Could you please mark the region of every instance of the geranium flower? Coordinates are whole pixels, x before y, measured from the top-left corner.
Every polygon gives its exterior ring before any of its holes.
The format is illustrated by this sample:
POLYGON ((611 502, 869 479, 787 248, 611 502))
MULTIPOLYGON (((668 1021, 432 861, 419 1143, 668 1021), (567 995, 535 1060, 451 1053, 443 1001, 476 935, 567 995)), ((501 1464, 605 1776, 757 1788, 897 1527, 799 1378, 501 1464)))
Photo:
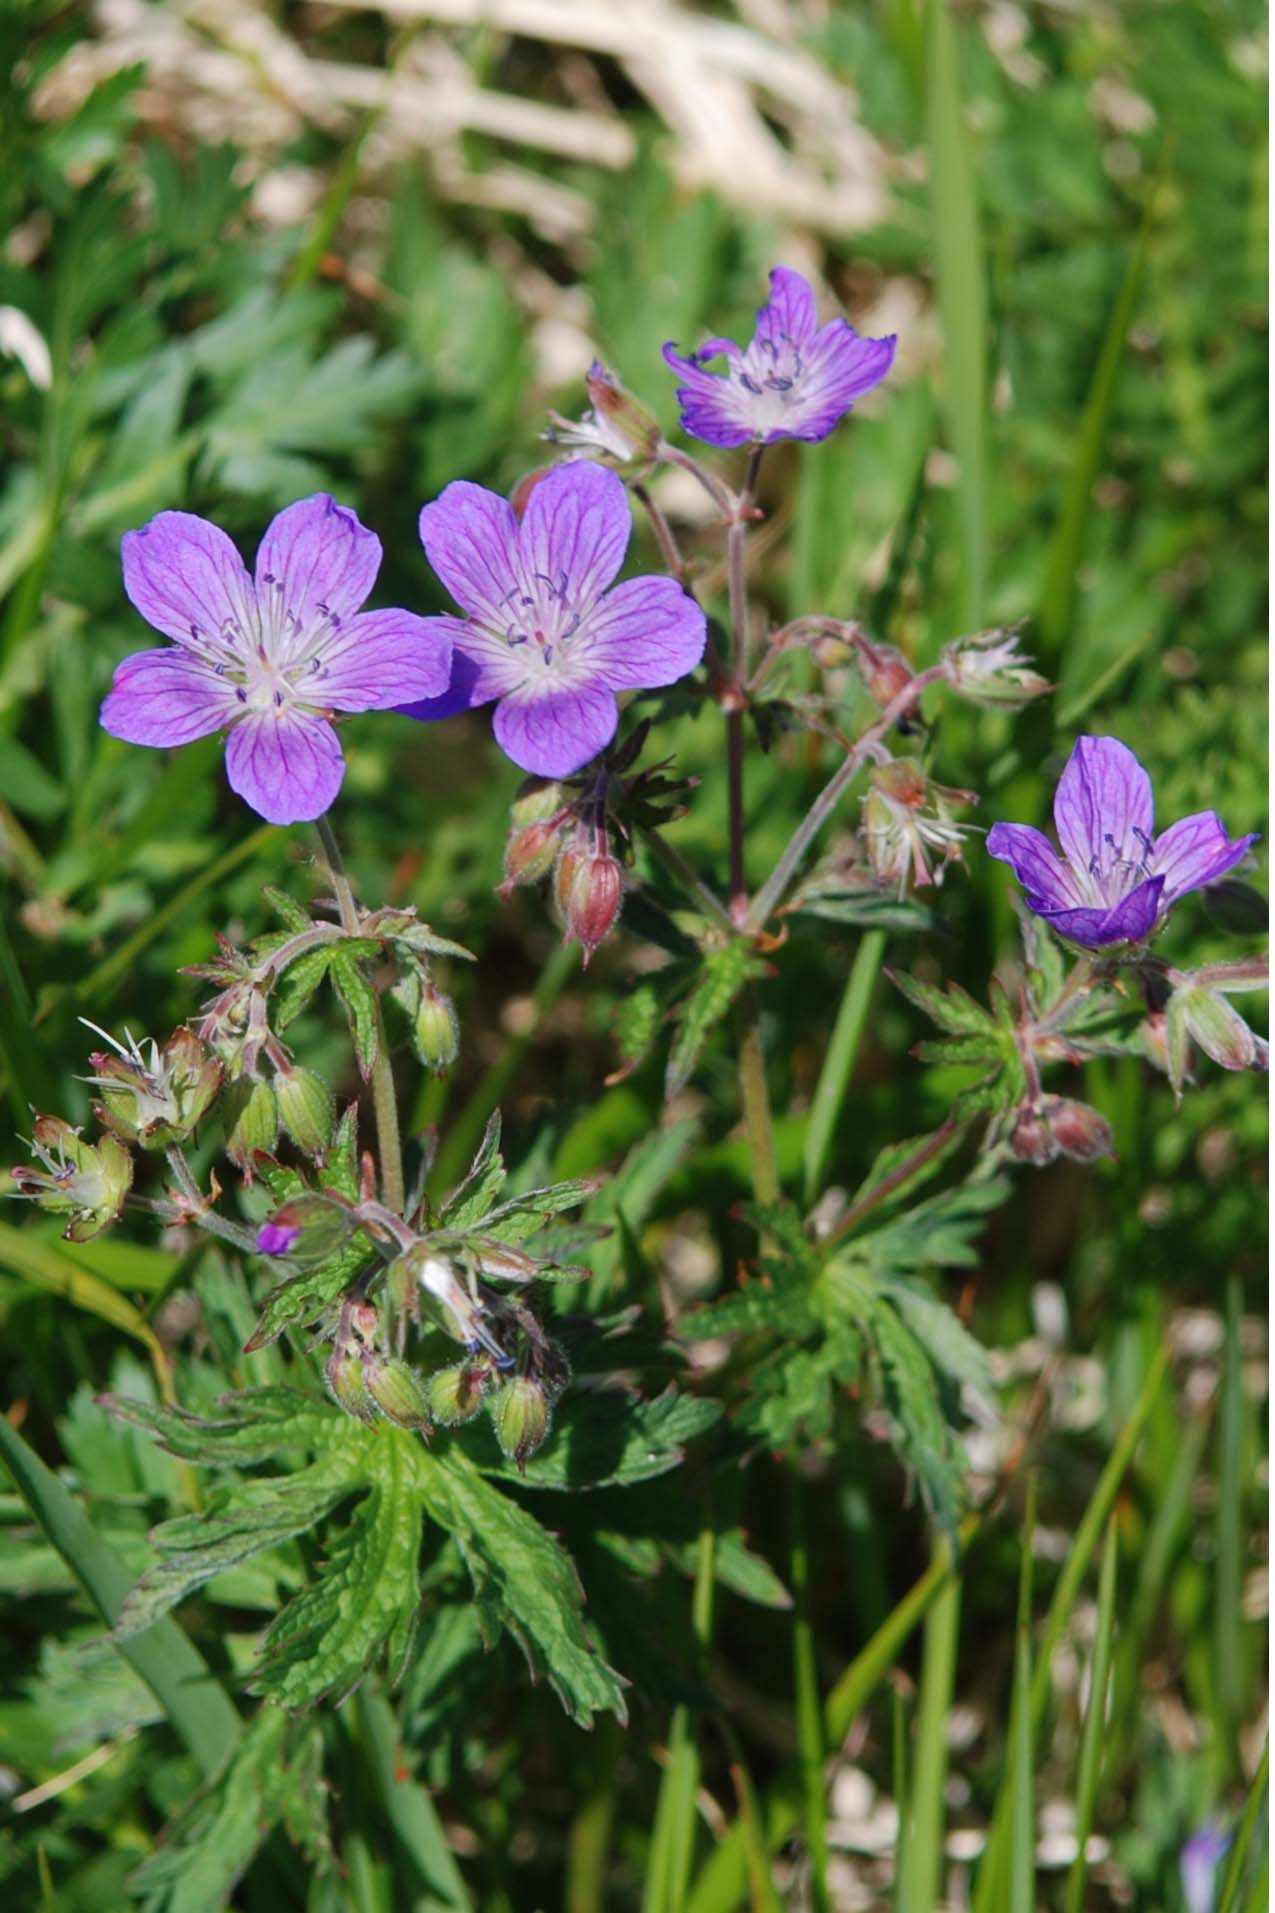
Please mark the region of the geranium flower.
POLYGON ((745 351, 731 339, 713 338, 684 358, 671 341, 662 348, 665 361, 685 382, 677 388, 683 429, 717 447, 729 448, 790 438, 814 442, 826 438, 859 397, 882 381, 893 363, 897 337, 863 338, 840 317, 819 328, 813 291, 801 274, 781 266, 770 273, 771 297, 759 310, 754 338, 745 351), (724 373, 704 371, 705 363, 717 358, 727 359, 724 373))
POLYGON ((251 577, 230 538, 214 524, 187 512, 165 511, 121 542, 125 588, 136 609, 174 644, 129 656, 119 665, 100 714, 105 730, 131 743, 174 747, 223 729, 228 731, 226 761, 229 783, 261 816, 278 825, 315 819, 331 806, 342 782, 345 761, 329 715, 389 708, 445 689, 452 659, 447 629, 403 610, 359 611, 380 570, 381 543, 353 513, 322 492, 291 505, 275 517, 262 539, 251 577))
POLYGON ((611 741, 618 724, 617 691, 671 685, 699 664, 706 642, 706 615, 674 579, 661 576, 636 577, 608 590, 624 558, 632 527, 625 486, 613 472, 588 459, 559 464, 533 487, 520 522, 507 499, 470 482, 456 481, 420 513, 420 533, 429 561, 467 617, 442 616, 426 621, 454 646, 451 685, 444 696, 402 705, 409 715, 431 721, 495 700, 494 733, 503 751, 528 773, 557 778, 578 770, 611 741))
POLYGON ((1141 941, 1148 937, 1178 897, 1219 880, 1241 860, 1257 836, 1231 840, 1216 812, 1193 813, 1154 838, 1154 801, 1150 777, 1131 750, 1116 739, 1085 736, 1078 738, 1055 794, 1054 819, 1065 862, 1040 831, 1024 825, 997 823, 987 836, 989 854, 1010 864, 1027 891, 1027 906, 1067 939, 1091 948, 1141 941))

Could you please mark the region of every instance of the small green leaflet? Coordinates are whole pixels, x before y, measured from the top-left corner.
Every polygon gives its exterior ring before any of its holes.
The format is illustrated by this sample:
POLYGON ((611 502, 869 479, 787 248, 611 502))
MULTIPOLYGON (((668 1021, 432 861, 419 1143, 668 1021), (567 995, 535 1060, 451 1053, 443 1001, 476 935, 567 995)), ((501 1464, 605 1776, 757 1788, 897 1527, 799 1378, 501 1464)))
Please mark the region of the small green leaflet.
POLYGON ((666 1069, 665 1092, 670 1099, 688 1084, 711 1034, 728 1011, 745 983, 766 973, 750 942, 739 938, 719 949, 708 951, 704 957, 699 979, 676 1013, 677 1028, 666 1069))
POLYGON ((721 1418, 721 1404, 677 1393, 671 1387, 649 1402, 618 1389, 594 1390, 569 1394, 556 1416, 553 1431, 543 1447, 527 1461, 524 1474, 502 1456, 485 1419, 457 1431, 456 1442, 485 1474, 533 1488, 567 1492, 630 1485, 663 1475, 679 1465, 684 1457, 684 1445, 702 1435, 721 1418))

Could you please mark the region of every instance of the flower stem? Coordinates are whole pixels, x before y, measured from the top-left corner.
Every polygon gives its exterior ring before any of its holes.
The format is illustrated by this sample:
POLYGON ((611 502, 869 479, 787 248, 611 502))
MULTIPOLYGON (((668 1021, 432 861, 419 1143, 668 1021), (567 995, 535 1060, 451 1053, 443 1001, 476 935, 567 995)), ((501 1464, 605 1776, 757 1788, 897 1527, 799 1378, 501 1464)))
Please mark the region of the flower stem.
POLYGON ((830 1913, 824 1771, 826 1756, 810 1606, 809 1555, 806 1529, 805 1484, 798 1471, 790 1481, 789 1492, 791 1528, 789 1566, 795 1608, 793 1642, 794 1676, 799 1762, 813 1913, 830 1913))
POLYGON ((666 840, 654 826, 641 827, 644 838, 656 858, 687 895, 693 899, 704 915, 733 937, 736 933, 736 926, 727 908, 711 888, 701 880, 680 852, 666 840))
POLYGON ((759 1205, 768 1206, 779 1200, 780 1188, 760 1026, 760 1010, 755 986, 745 985, 737 1002, 735 1015, 741 1102, 750 1151, 754 1194, 759 1205))
POLYGON ((254 1232, 221 1216, 207 1205, 207 1200, 198 1185, 184 1155, 175 1144, 165 1150, 165 1158, 181 1193, 188 1201, 190 1209, 180 1213, 180 1218, 248 1253, 259 1254, 254 1232))
POLYGON ((684 588, 689 590, 686 581, 686 566, 675 536, 661 507, 655 502, 647 485, 636 481, 632 486, 633 495, 641 502, 647 511, 655 538, 667 569, 684 588))
POLYGON ((797 828, 771 874, 753 899, 744 920, 744 928, 758 934, 784 897, 809 846, 830 816, 873 750, 895 724, 915 707, 924 691, 947 676, 946 665, 937 665, 914 677, 889 704, 878 721, 858 739, 797 828))
MULTIPOLYGON (((387 1207, 401 1216, 405 1207, 406 1194, 397 1104, 383 1020, 378 999, 376 1057, 372 1072, 373 1109, 377 1132, 382 1199, 387 1207)), ((359 935, 360 923, 357 903, 329 818, 325 812, 315 822, 325 862, 331 878, 343 928, 352 936, 359 935)))

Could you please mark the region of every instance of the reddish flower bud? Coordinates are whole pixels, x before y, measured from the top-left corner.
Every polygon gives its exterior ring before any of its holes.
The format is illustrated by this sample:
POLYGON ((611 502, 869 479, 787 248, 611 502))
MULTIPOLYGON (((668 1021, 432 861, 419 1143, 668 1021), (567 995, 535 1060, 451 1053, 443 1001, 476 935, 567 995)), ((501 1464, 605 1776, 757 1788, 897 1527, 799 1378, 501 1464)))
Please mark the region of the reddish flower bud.
POLYGON ((889 647, 875 647, 872 662, 864 658, 864 679, 867 691, 884 711, 913 679, 914 673, 900 653, 889 647))
POLYGON ((1041 1112, 1034 1105, 1024 1105, 1018 1112, 1009 1140, 1010 1149, 1017 1159, 1038 1167, 1044 1166, 1055 1160, 1059 1152, 1059 1146, 1041 1112))
POLYGON ((1081 1102, 1063 1098, 1049 1098, 1042 1107, 1042 1113, 1060 1150, 1075 1161, 1090 1161, 1114 1154, 1114 1139, 1111 1126, 1097 1110, 1081 1102))
POLYGON ((567 944, 577 940, 581 944, 586 965, 613 928, 620 912, 623 893, 623 873, 619 862, 607 852, 598 855, 573 847, 564 851, 558 865, 556 881, 556 895, 564 920, 567 944))
POLYGON ((512 832, 507 842, 505 854, 505 877, 499 888, 502 896, 507 898, 518 885, 535 883, 549 874, 559 851, 564 817, 534 822, 512 832))
POLYGON ((531 496, 535 489, 554 467, 536 468, 519 480, 510 496, 510 502, 517 519, 521 520, 531 496))

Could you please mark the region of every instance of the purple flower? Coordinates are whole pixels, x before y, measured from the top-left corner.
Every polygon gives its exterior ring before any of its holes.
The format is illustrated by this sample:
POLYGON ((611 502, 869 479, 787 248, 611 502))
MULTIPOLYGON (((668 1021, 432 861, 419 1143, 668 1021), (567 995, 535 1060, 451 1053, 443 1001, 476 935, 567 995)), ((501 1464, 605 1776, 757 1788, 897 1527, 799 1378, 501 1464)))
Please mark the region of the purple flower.
POLYGON ((1079 737, 1055 793, 1054 819, 1065 860, 1061 860, 1040 830, 1017 824, 997 823, 986 840, 989 854, 1009 863, 1027 891, 1027 906, 1067 939, 1091 948, 1141 941, 1148 937, 1178 897, 1218 880, 1237 864, 1257 837, 1253 834, 1232 842, 1216 812, 1194 813, 1153 838, 1154 804, 1151 779, 1131 750, 1114 738, 1079 737))
POLYGON ((258 1230, 257 1245, 261 1254, 272 1256, 283 1256, 289 1253, 302 1233, 300 1224, 284 1225, 276 1223, 266 1223, 258 1230))
POLYGON ((497 699, 493 731, 503 751, 526 772, 556 778, 578 770, 610 742, 618 724, 617 691, 671 685, 699 664, 706 642, 706 615, 672 577, 639 577, 608 590, 624 558, 632 526, 624 484, 614 473, 590 460, 577 460, 554 467, 532 490, 520 522, 508 500, 472 483, 457 480, 420 513, 420 533, 429 561, 467 617, 436 617, 426 622, 454 645, 451 685, 444 696, 402 704, 409 715, 432 721, 497 699))
POLYGON ((863 339, 846 320, 838 318, 819 328, 813 291, 802 275, 781 266, 770 273, 771 297, 759 310, 754 338, 745 351, 728 338, 712 338, 688 357, 681 357, 671 341, 662 348, 665 361, 686 382, 678 388, 682 427, 689 433, 723 449, 790 438, 816 442, 827 437, 857 399, 887 376, 895 354, 897 338, 863 339), (728 360, 724 374, 704 371, 705 363, 721 356, 728 360))
POLYGON ((1219 1870, 1234 1836, 1222 1831, 1216 1822, 1210 1821, 1187 1841, 1180 1854, 1180 1871, 1187 1913, 1212 1913, 1216 1898, 1219 1870))
POLYGON ((316 818, 332 805, 342 781, 344 760, 329 714, 386 709, 445 689, 452 661, 447 630, 403 610, 359 611, 380 570, 381 544, 352 513, 321 492, 285 508, 270 524, 257 552, 255 577, 250 577, 232 541, 216 526, 193 514, 167 510, 122 539, 124 583, 133 605, 175 646, 137 653, 121 662, 100 713, 104 729, 128 742, 164 747, 181 745, 226 728, 229 784, 262 816, 279 825, 316 818))

